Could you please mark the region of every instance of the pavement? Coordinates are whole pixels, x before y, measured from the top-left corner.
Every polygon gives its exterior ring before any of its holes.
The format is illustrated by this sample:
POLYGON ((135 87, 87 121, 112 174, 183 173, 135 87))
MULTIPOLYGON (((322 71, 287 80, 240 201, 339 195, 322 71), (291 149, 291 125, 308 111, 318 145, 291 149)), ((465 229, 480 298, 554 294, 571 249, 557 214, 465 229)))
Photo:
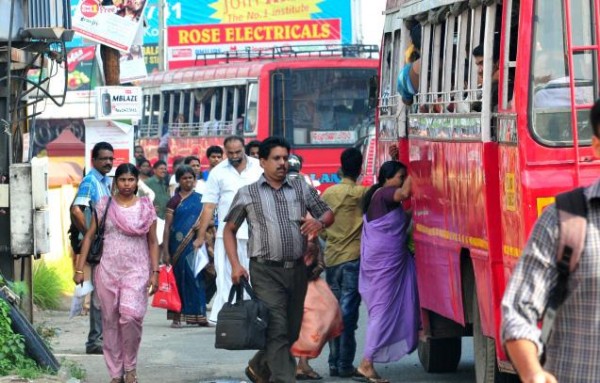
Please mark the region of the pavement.
MULTIPOLYGON (((144 331, 138 359, 138 377, 140 383, 237 383, 248 382, 243 372, 254 351, 236 351, 218 350, 214 348, 215 328, 187 327, 176 329, 171 328, 165 310, 149 307, 144 323, 144 331)), ((57 336, 52 340, 52 349, 58 359, 76 363, 86 370, 87 374, 83 382, 98 383, 106 383, 110 381, 102 355, 86 355, 84 346, 89 326, 89 316, 78 316, 69 320, 67 311, 43 311, 35 313, 34 324, 56 329, 57 336)), ((416 351, 398 362, 376 366, 380 374, 393 382, 470 382, 474 381, 471 339, 466 337, 463 346, 463 359, 456 374, 426 374, 420 366, 416 351)), ((326 345, 320 357, 310 361, 311 366, 325 378, 319 382, 334 383, 347 383, 353 380, 329 377, 327 359, 329 351, 326 345)), ((357 338, 358 346, 355 364, 359 362, 362 350, 367 317, 363 304, 361 311, 357 338)), ((36 383, 56 382, 58 380, 35 380, 36 383)), ((77 383, 72 378, 68 383, 77 383)), ((67 381, 68 376, 60 381, 67 381)))

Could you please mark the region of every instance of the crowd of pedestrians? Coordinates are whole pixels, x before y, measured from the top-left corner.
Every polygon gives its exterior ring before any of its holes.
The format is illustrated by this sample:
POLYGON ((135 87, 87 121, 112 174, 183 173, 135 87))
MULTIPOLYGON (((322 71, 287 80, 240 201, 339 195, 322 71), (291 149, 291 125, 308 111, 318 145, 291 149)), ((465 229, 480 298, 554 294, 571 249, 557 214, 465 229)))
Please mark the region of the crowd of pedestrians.
MULTIPOLYGON (((341 182, 325 190, 321 196, 302 171, 302 157, 292 154, 288 142, 273 136, 254 146, 245 146, 242 137, 233 136, 225 139, 224 150, 213 146, 206 154, 212 160, 208 173, 202 171, 199 157, 183 157, 174 171, 175 190, 170 194, 166 162, 159 160, 151 166, 136 147, 137 165, 122 164, 117 167, 112 181, 108 174, 113 170, 114 152, 110 143, 100 142, 92 149, 92 167, 82 181, 70 210, 73 223, 82 234, 75 244, 75 283, 82 283, 86 274, 86 262, 98 225, 105 225, 105 242, 100 263, 90 269, 94 287, 90 310, 90 328, 85 350, 89 354, 103 354, 112 383, 137 383, 137 358, 149 296, 157 290, 160 252, 164 263, 173 267, 182 304, 181 312, 168 313, 173 329, 188 325, 211 326, 231 289, 243 277, 250 281, 256 296, 270 309, 266 348, 257 352, 244 370, 251 382, 277 383, 323 379, 302 356, 297 363, 290 349, 301 332, 308 281, 325 270, 325 280, 338 302, 344 330, 329 342, 329 375, 375 383, 389 382, 375 370, 375 363, 392 363, 416 349, 420 322, 415 263, 408 245, 410 214, 403 206, 411 194, 411 180, 405 165, 396 160, 383 162, 375 185, 368 187, 358 184, 363 159, 360 151, 349 147, 340 156, 341 182), (368 317, 362 359, 355 365, 357 349, 356 334, 361 300, 366 306, 368 317), (215 261, 199 273, 192 260, 198 248, 206 245, 215 261), (157 235, 158 221, 165 219, 161 246, 157 235), (214 296, 210 318, 206 306, 214 296), (251 156, 257 146, 258 159, 251 156)), ((593 257, 578 258, 583 251, 593 255, 597 241, 597 199, 600 190, 597 182, 582 191, 587 213, 587 239, 577 250, 576 264, 561 265, 557 260, 562 256, 561 217, 555 204, 545 210, 537 222, 521 258, 510 279, 502 304, 502 339, 513 364, 524 382, 595 381, 593 327, 587 317, 595 317, 595 286, 597 262, 593 257), (557 314, 549 333, 538 326, 564 272, 560 267, 575 270, 571 284, 577 288, 557 314), (576 365, 570 362, 575 354, 582 356, 576 365), (545 365, 539 361, 543 350, 545 365)), ((600 101, 592 108, 590 123, 594 132, 592 147, 600 157, 600 101)))
POLYGON ((288 143, 277 136, 245 145, 242 137, 232 136, 225 139, 223 147, 211 146, 205 153, 210 166, 203 171, 200 158, 191 156, 174 160, 172 177, 168 175, 166 162, 159 160, 152 164, 144 156, 143 148, 135 146, 136 165, 124 164, 117 168, 112 186, 107 175, 113 168, 113 150, 109 143, 98 143, 92 154, 93 168, 83 180, 72 208, 82 232, 87 232, 81 249, 74 249, 78 255, 74 281, 79 284, 83 279, 86 255, 98 223, 92 220, 89 207, 95 208, 101 221, 106 210, 106 241, 111 242, 93 273, 95 286, 87 353, 103 353, 113 382, 136 382, 136 359, 148 290, 155 291, 160 252, 162 263, 173 267, 182 306, 181 311, 167 313, 173 329, 187 325, 208 326, 217 322, 217 314, 227 300, 231 286, 244 277, 249 279, 257 296, 270 310, 266 348, 256 353, 246 368, 246 375, 254 382, 292 382, 296 380, 317 380, 322 378, 302 356, 297 363, 289 349, 300 334, 308 280, 326 270, 326 279, 341 308, 344 327, 342 335, 329 341, 329 375, 361 379, 371 382, 385 382, 374 369, 372 363, 396 360, 414 349, 418 326, 416 289, 413 265, 407 269, 406 231, 408 216, 400 203, 410 195, 410 180, 403 165, 394 160, 383 165, 379 184, 370 189, 357 183, 362 165, 362 153, 353 147, 344 151, 340 163, 343 180, 320 196, 309 178, 301 173, 303 158, 292 154, 288 143), (355 334, 361 297, 367 302, 370 320, 366 349, 362 363, 355 368, 356 341, 355 334), (369 257, 382 253, 376 247, 381 238, 367 239, 385 224, 395 226, 385 240, 397 242, 399 249, 394 259, 361 261, 361 251, 369 257), (195 270, 196 250, 206 245, 212 260, 204 270, 195 270), (404 280, 402 289, 412 293, 407 296, 397 294, 394 279, 404 280), (401 326, 403 333, 381 331, 382 326, 401 326), (390 293, 378 298, 373 289, 389 289, 390 293), (157 222, 164 222, 164 229, 157 239, 157 222), (359 292, 359 278, 368 288, 370 279, 372 287, 359 292), (385 263, 386 270, 377 270, 378 261, 385 263), (407 315, 396 317, 394 309, 404 311, 407 315), (212 310, 206 310, 212 298, 212 310))
POLYGON ((393 362, 415 349, 419 325, 414 264, 406 246, 409 217, 401 202, 410 196, 410 181, 405 166, 397 161, 386 162, 380 171, 378 184, 370 188, 358 184, 363 158, 359 149, 349 148, 342 153, 340 160, 341 183, 328 188, 321 197, 309 178, 301 173, 303 158, 292 154, 289 144, 283 138, 273 137, 245 144, 242 137, 232 136, 225 139, 223 148, 216 146, 208 148, 206 155, 210 165, 203 172, 200 158, 191 156, 174 160, 173 176, 169 176, 166 163, 160 159, 151 165, 140 146, 135 148, 136 166, 124 164, 117 168, 112 188, 107 174, 112 170, 113 152, 109 143, 97 144, 92 154, 94 167, 85 178, 72 208, 85 235, 81 249, 74 249, 77 255, 75 282, 82 283, 85 261, 97 223, 89 220, 90 201, 102 220, 106 210, 106 241, 111 242, 105 249, 100 264, 94 270, 96 312, 90 315, 90 336, 86 350, 89 354, 103 352, 112 382, 136 382, 136 359, 148 294, 156 290, 160 252, 162 263, 172 265, 182 305, 181 311, 166 314, 174 329, 185 325, 208 326, 217 322, 217 314, 227 300, 231 286, 246 277, 260 300, 269 308, 270 316, 266 348, 257 352, 244 371, 252 382, 293 382, 297 380, 319 380, 323 377, 311 368, 305 356, 296 361, 290 350, 300 333, 308 281, 325 270, 325 278, 341 309, 344 328, 342 335, 329 341, 329 375, 379 383, 386 382, 374 369, 373 362, 393 362), (366 303, 369 316, 366 345, 361 363, 355 366, 357 325, 361 299, 366 303), (200 272, 195 269, 195 255, 201 246, 206 246, 212 262, 200 272), (393 251, 383 251, 382 243, 397 243, 393 251), (164 228, 157 238, 157 228, 164 221, 164 228), (99 318, 103 312, 104 336, 99 318))

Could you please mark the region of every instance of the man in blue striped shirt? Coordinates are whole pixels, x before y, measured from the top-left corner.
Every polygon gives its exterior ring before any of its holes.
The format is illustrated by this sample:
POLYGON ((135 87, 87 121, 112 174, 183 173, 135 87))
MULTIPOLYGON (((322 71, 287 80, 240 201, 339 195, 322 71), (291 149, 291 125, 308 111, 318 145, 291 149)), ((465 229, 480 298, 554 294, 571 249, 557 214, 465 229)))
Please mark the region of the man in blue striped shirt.
MULTIPOLYGON (((91 213, 89 208, 95 206, 102 197, 110 195, 111 179, 106 175, 112 170, 114 151, 112 145, 106 142, 99 142, 93 147, 92 154, 92 163, 93 167, 83 179, 79 186, 79 188, 71 209, 71 214, 74 219, 74 223, 82 235, 86 232, 90 221, 91 213)), ((90 308, 90 329, 86 346, 86 354, 102 354, 102 321, 99 303, 95 293, 93 291, 90 308)), ((74 249, 78 257, 79 249, 74 249)))

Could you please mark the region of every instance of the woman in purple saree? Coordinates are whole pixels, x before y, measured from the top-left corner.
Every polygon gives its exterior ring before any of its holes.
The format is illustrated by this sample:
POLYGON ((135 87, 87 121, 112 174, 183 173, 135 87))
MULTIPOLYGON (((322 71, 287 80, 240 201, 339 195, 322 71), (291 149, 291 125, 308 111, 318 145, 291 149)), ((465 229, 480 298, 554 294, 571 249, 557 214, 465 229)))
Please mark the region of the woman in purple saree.
POLYGON ((359 292, 368 309, 368 321, 363 359, 356 371, 356 377, 368 382, 382 383, 388 381, 379 377, 372 363, 385 363, 398 360, 416 349, 418 341, 418 330, 420 325, 418 296, 416 284, 415 263, 407 247, 407 234, 409 219, 401 204, 402 200, 406 199, 410 196, 411 182, 404 165, 396 161, 388 161, 382 165, 378 177, 378 182, 365 195, 363 207, 364 214, 363 221, 359 283, 359 292))

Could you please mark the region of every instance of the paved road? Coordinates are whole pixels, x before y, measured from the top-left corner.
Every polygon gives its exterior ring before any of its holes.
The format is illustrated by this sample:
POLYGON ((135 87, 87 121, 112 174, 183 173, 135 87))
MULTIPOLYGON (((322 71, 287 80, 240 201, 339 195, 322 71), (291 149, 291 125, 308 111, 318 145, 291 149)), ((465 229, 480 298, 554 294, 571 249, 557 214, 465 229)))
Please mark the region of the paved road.
MULTIPOLYGON (((234 352, 214 349, 214 328, 195 328, 170 329, 164 311, 150 308, 145 321, 143 339, 139 356, 138 369, 140 383, 244 382, 245 378, 243 371, 253 352, 240 351, 234 352)), ((86 382, 97 383, 110 381, 101 355, 85 355, 83 347, 87 333, 88 317, 78 317, 68 321, 66 312, 55 311, 36 314, 36 321, 60 329, 58 337, 54 340, 53 349, 56 355, 80 363, 87 371, 86 382)), ((426 374, 420 366, 416 352, 395 363, 376 366, 381 374, 392 382, 474 382, 473 355, 471 338, 465 338, 463 342, 463 356, 457 372, 452 374, 426 374)), ((338 383, 352 381, 347 379, 331 378, 327 376, 327 359, 328 349, 326 345, 322 355, 311 363, 315 370, 325 376, 321 382, 338 383)), ((356 361, 358 363, 363 342, 366 317, 363 306, 358 333, 358 353, 356 361)))

